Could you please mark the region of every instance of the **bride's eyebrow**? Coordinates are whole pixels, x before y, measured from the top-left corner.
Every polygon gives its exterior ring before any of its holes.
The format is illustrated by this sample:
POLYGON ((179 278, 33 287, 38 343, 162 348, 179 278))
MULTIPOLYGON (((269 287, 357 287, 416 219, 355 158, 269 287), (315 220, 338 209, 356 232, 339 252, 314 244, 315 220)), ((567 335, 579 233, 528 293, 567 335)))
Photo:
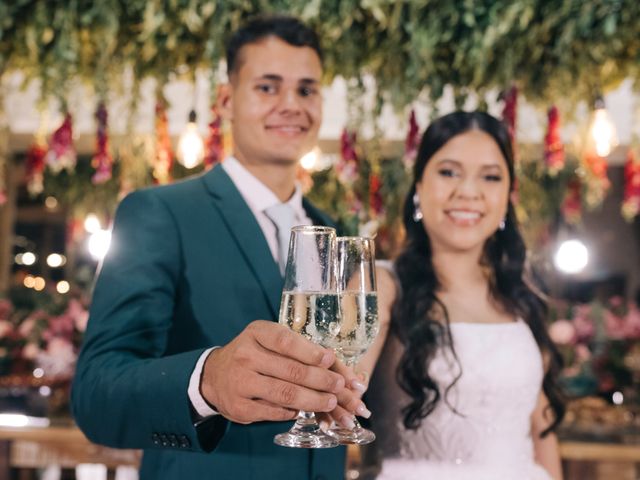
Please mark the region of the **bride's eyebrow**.
POLYGON ((438 166, 440 166, 444 164, 450 163, 454 164, 454 166, 462 167, 462 163, 457 160, 453 159, 446 158, 438 160, 437 165, 438 166))

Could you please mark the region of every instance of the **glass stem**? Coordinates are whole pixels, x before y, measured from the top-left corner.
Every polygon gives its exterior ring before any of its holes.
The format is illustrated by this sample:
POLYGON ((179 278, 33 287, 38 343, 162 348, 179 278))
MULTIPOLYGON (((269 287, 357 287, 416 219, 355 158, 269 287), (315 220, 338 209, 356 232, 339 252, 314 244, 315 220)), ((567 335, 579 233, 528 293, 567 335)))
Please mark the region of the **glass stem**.
MULTIPOLYGON (((345 361, 346 366, 351 367, 355 375, 355 366, 357 363, 358 358, 350 358, 345 361)), ((356 415, 354 415, 353 420, 354 426, 352 430, 356 430, 362 428, 358 420, 356 415)))
POLYGON ((296 420, 296 426, 305 432, 314 432, 319 430, 319 425, 317 422, 314 412, 299 411, 296 420))

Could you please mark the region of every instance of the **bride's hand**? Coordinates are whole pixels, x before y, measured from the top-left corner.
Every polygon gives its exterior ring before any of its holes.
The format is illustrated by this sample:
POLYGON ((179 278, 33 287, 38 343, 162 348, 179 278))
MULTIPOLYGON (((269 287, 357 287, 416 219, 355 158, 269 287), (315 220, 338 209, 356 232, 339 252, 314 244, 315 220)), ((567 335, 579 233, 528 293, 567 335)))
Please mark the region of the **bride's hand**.
POLYGON ((345 387, 341 391, 337 393, 338 404, 334 410, 328 413, 317 414, 322 428, 324 430, 328 429, 332 421, 346 428, 353 428, 353 422, 354 414, 365 418, 369 418, 371 413, 361 399, 362 395, 367 391, 369 375, 366 371, 355 372, 353 368, 347 366, 338 360, 336 360, 330 369, 340 374, 345 378, 345 387))

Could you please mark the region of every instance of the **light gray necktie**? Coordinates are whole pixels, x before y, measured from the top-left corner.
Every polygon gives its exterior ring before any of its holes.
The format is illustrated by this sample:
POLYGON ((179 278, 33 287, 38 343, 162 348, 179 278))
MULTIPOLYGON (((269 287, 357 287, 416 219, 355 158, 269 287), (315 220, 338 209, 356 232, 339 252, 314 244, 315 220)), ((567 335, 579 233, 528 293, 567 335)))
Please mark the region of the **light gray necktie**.
POLYGON ((295 213, 292 207, 287 203, 279 203, 264 210, 265 214, 271 219, 277 229, 278 249, 278 263, 282 274, 284 274, 287 259, 291 228, 296 225, 295 220, 295 213))

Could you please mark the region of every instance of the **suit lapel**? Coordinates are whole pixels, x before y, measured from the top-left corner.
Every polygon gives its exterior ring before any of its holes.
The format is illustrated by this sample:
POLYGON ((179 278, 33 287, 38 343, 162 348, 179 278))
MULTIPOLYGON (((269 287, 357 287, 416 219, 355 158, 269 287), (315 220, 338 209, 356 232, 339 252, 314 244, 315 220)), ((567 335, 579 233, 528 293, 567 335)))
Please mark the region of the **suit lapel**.
POLYGON ((211 193, 215 206, 220 212, 229 231, 233 237, 266 295, 274 318, 277 318, 278 314, 283 281, 263 233, 253 214, 234 184, 221 166, 218 165, 202 177, 210 194, 211 193))
POLYGON ((303 207, 306 213, 311 220, 314 225, 326 226, 336 228, 334 221, 327 215, 323 212, 315 207, 307 198, 303 198, 303 207))

